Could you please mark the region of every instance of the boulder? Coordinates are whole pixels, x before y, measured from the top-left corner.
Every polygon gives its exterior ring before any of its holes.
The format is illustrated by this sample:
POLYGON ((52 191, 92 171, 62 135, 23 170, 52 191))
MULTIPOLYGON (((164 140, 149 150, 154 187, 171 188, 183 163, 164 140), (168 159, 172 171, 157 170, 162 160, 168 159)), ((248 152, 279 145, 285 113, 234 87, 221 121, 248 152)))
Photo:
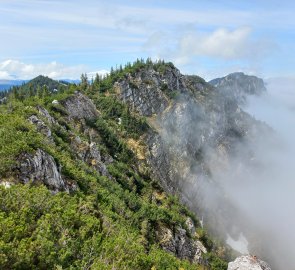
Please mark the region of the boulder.
POLYGON ((93 102, 87 97, 81 93, 79 92, 75 92, 75 94, 59 102, 62 106, 63 105, 66 111, 71 118, 80 120, 83 119, 92 120, 98 117, 100 115, 99 114, 93 102))
POLYGON ((57 165, 52 156, 40 149, 36 149, 38 150, 34 153, 24 153, 19 156, 16 171, 19 181, 23 183, 27 183, 31 182, 34 184, 43 184, 47 186, 51 190, 55 192, 60 191, 69 191, 69 188, 62 177, 57 165))
POLYGON ((271 270, 267 263, 259 259, 255 256, 249 255, 244 255, 244 256, 237 257, 235 261, 229 263, 228 266, 228 270, 271 270))

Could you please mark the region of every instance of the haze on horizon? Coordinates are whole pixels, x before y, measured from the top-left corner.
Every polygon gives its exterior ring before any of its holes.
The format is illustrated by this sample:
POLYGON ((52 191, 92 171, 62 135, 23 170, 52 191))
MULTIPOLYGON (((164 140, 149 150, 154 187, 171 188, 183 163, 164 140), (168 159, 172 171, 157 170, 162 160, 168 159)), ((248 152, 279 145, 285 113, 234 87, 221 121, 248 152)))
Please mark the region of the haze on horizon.
POLYGON ((91 76, 97 72, 104 73, 114 66, 141 58, 164 59, 172 62, 184 73, 197 74, 208 80, 236 71, 240 71, 265 78, 276 77, 294 77, 295 53, 293 49, 295 20, 293 14, 295 3, 291 1, 259 1, 235 1, 231 0, 219 1, 171 1, 123 1, 114 0, 86 1, 76 0, 72 1, 58 0, 51 1, 45 0, 2 0, 0 8, 0 32, 3 40, 0 44, 0 79, 30 79, 41 74, 57 79, 65 78, 77 80, 84 71, 91 76))

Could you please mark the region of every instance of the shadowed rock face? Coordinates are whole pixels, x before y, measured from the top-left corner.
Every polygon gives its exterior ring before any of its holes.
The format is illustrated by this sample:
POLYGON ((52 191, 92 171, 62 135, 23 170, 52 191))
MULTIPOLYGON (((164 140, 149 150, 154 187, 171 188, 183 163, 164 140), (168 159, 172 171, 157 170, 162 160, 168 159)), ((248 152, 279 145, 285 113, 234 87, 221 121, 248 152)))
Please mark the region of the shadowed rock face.
POLYGON ((91 100, 87 97, 79 92, 76 92, 74 95, 65 99, 60 102, 64 107, 70 117, 74 119, 84 119, 91 120, 97 118, 99 115, 98 111, 97 111, 95 106, 91 100))
POLYGON ((55 192, 60 191, 68 191, 69 188, 63 179, 60 173, 56 163, 53 158, 53 157, 48 154, 39 148, 34 154, 29 153, 25 153, 20 156, 18 160, 17 172, 19 181, 23 183, 27 183, 31 181, 34 184, 43 184, 47 186, 51 190, 55 192))
POLYGON ((263 261, 259 259, 254 256, 248 255, 244 255, 246 256, 242 256, 238 257, 235 261, 229 263, 228 268, 228 270, 271 270, 271 268, 263 261))

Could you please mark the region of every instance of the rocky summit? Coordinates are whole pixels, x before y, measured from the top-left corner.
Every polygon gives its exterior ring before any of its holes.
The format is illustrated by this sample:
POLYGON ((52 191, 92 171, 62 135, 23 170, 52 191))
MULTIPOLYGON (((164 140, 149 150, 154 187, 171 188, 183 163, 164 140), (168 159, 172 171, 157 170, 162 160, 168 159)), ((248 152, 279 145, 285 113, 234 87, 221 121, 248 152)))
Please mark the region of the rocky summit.
POLYGON ((255 151, 249 143, 260 139, 260 135, 270 131, 269 127, 253 118, 242 109, 239 96, 246 100, 248 94, 260 94, 264 89, 263 80, 241 74, 232 75, 209 83, 196 75, 183 75, 173 64, 160 61, 154 63, 149 60, 138 60, 103 77, 97 76, 91 84, 86 78, 79 84, 57 84, 53 92, 47 86, 28 89, 28 85, 21 86, 8 93, 6 100, 0 107, 1 138, 0 151, 0 175, 1 189, 0 214, 1 220, 0 235, 1 245, 0 268, 5 269, 108 269, 197 269, 201 266, 205 269, 268 269, 257 259, 262 268, 237 268, 253 262, 242 257, 229 264, 238 254, 225 243, 225 234, 233 235, 244 229, 238 220, 232 219, 232 213, 238 211, 228 198, 217 175, 226 172, 235 163, 237 171, 243 162, 255 167, 255 151), (237 88, 244 79, 249 82, 245 89, 237 88), (237 160, 236 153, 242 151, 243 159, 237 160), (210 190, 210 197, 205 195, 204 190, 210 190), (241 143, 247 147, 241 148, 241 143))
POLYGON ((247 75, 242 72, 235 72, 237 73, 232 73, 224 77, 215 79, 210 81, 209 83, 219 89, 220 92, 221 90, 225 96, 226 94, 228 98, 233 99, 241 105, 245 104, 248 95, 261 95, 266 92, 266 89, 263 80, 255 76, 251 76, 247 75))

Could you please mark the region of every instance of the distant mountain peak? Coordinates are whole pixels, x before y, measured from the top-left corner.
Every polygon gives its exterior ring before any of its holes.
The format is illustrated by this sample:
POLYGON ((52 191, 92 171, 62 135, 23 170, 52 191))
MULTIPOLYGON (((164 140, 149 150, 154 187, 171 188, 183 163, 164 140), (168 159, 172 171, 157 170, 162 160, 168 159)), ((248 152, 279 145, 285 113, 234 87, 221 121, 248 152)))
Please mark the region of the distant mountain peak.
POLYGON ((244 104, 246 101, 248 95, 260 95, 267 91, 266 90, 265 85, 263 79, 257 77, 252 75, 247 75, 242 72, 235 72, 221 78, 217 78, 208 82, 229 97, 236 100, 240 104, 244 104))
POLYGON ((62 83, 58 81, 43 75, 40 75, 36 77, 29 81, 21 87, 29 88, 33 88, 35 90, 39 87, 47 86, 50 91, 54 91, 52 90, 57 89, 62 85, 64 85, 64 82, 62 83))

